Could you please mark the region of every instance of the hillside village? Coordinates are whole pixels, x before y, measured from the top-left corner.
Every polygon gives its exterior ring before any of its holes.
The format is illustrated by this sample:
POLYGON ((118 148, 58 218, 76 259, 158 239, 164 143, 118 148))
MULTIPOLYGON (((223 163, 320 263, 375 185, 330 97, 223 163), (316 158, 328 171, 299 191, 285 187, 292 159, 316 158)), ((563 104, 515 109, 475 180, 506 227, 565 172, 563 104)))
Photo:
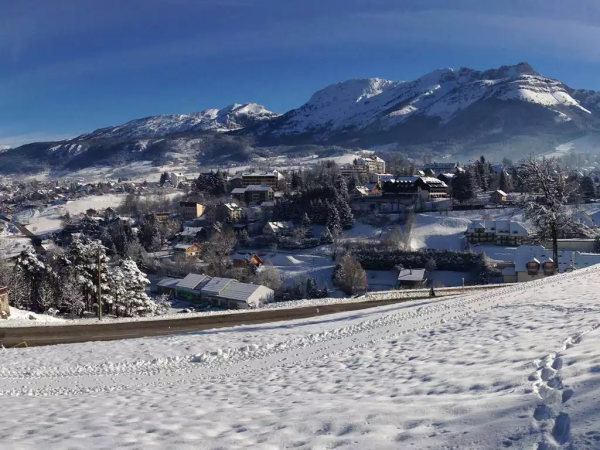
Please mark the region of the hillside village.
POLYGON ((549 223, 535 219, 535 206, 544 205, 544 193, 526 181, 522 163, 491 164, 483 158, 466 163, 435 161, 426 155, 421 164, 396 158, 385 159, 371 152, 357 153, 351 162, 323 161, 309 167, 272 170, 249 169, 238 172, 212 170, 192 177, 179 173, 162 172, 155 180, 135 181, 123 179, 88 182, 84 179, 48 181, 3 181, 0 185, 0 227, 1 285, 6 286, 11 306, 75 318, 93 315, 129 316, 226 309, 259 308, 268 303, 304 299, 361 295, 368 292, 401 289, 435 289, 440 287, 524 282, 600 264, 600 250, 595 202, 599 195, 600 171, 587 168, 560 170, 556 161, 548 160, 548 175, 562 179, 566 186, 554 237, 548 233, 549 223), (102 306, 98 308, 98 268, 101 273, 102 306), (78 279, 78 271, 86 272, 85 280, 78 279), (131 302, 123 293, 134 291, 131 302))

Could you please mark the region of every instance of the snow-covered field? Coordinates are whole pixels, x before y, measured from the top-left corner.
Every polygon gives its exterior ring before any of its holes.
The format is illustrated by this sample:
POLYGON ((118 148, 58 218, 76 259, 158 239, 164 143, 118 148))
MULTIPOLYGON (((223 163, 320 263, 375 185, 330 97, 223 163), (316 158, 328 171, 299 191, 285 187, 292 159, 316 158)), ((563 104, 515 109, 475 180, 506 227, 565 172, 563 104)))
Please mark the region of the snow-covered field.
POLYGON ((60 217, 68 211, 72 216, 80 214, 91 208, 94 209, 102 209, 119 206, 123 200, 126 194, 106 194, 89 196, 69 202, 63 205, 51 206, 40 211, 36 209, 30 209, 20 212, 15 215, 14 220, 23 224, 30 230, 37 234, 53 232, 61 229, 61 221, 60 217))
POLYGON ((423 301, 283 323, 246 326, 167 337, 8 350, 1 353, 0 388, 4 416, 0 424, 0 444, 3 449, 42 448, 82 448, 267 449, 300 448, 402 449, 599 448, 600 433, 598 400, 600 352, 599 339, 600 309, 595 300, 600 284, 600 268, 594 268, 460 298, 423 301))

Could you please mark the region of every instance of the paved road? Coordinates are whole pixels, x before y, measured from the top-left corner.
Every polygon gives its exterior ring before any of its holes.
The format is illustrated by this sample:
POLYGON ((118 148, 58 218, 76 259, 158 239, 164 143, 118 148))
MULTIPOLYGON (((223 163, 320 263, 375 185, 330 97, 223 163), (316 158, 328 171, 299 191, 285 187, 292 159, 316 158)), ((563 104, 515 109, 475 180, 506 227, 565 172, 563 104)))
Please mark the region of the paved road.
POLYGON ((229 314, 149 321, 129 322, 82 325, 58 326, 6 327, 0 327, 0 344, 7 348, 25 341, 28 346, 36 346, 93 341, 101 341, 167 335, 242 325, 247 325, 290 320, 307 318, 341 312, 352 311, 404 302, 415 299, 402 298, 393 300, 385 300, 335 304, 316 307, 307 307, 292 309, 280 309, 256 311, 239 314, 229 314))

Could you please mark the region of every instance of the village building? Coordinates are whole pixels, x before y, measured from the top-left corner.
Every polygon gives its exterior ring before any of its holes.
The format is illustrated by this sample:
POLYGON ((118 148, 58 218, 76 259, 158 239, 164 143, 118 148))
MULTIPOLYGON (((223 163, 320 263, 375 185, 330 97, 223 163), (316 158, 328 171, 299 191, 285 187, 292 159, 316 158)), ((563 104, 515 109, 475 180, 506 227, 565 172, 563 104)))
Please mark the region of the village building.
POLYGON ((490 196, 490 201, 496 204, 504 204, 507 200, 507 195, 504 191, 500 190, 495 190, 490 196))
POLYGON ((196 202, 179 202, 179 213, 184 220, 191 220, 196 219, 202 216, 206 208, 201 204, 196 202))
POLYGON ((398 274, 397 281, 397 288, 412 288, 424 285, 426 281, 426 269, 401 269, 398 274))
POLYGON ((275 170, 263 172, 246 173, 242 174, 241 179, 241 187, 245 188, 252 185, 265 186, 271 187, 273 190, 277 190, 279 186, 284 180, 284 176, 279 172, 275 170))
POLYGON ((267 222, 263 228, 263 234, 272 236, 279 235, 284 235, 289 233, 293 230, 293 226, 292 222, 267 222))
POLYGON ((243 254, 237 253, 232 257, 233 267, 242 267, 251 266, 258 267, 263 264, 263 260, 255 253, 245 253, 243 254))
POLYGON ((213 224, 218 221, 218 222, 226 224, 236 224, 242 220, 242 208, 234 202, 230 202, 228 203, 221 203, 213 207, 208 209, 206 213, 206 217, 209 224, 213 224))
MULTIPOLYGON (((555 274, 555 267, 552 249, 548 249, 541 246, 521 246, 516 249, 514 267, 508 267, 502 270, 504 282, 526 282, 551 276, 555 274)), ((563 273, 585 268, 593 265, 600 264, 600 254, 592 254, 566 250, 559 250, 558 255, 558 273, 563 273)))
POLYGON ((170 214, 169 212, 157 212, 153 214, 155 218, 158 222, 164 222, 168 221, 170 214))
POLYGON ((181 260, 191 258, 195 258, 201 255, 201 249, 199 245, 194 243, 190 244, 186 243, 181 243, 174 246, 174 256, 176 260, 181 260))
POLYGON ((521 223, 508 220, 500 220, 496 221, 490 220, 476 220, 471 222, 466 231, 465 235, 468 241, 473 244, 492 244, 502 246, 518 246, 528 237, 528 233, 521 223))
POLYGON ((233 189, 231 193, 233 199, 244 202, 248 204, 252 203, 259 204, 270 201, 274 201, 274 191, 272 187, 268 186, 251 185, 241 188, 237 188, 233 189))

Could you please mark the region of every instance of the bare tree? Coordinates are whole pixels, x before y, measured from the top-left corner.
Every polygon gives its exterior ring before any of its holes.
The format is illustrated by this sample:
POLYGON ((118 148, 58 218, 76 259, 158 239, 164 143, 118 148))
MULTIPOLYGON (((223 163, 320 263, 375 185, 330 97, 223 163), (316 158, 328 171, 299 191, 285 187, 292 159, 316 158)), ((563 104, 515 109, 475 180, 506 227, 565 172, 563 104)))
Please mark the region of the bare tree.
POLYGON ((558 272, 558 241, 559 233, 577 229, 578 225, 571 218, 570 212, 566 206, 569 196, 578 188, 575 184, 569 181, 567 175, 559 170, 557 158, 544 158, 538 159, 531 156, 521 163, 519 171, 519 180, 526 191, 530 194, 523 199, 520 205, 523 209, 525 218, 531 221, 536 231, 534 237, 541 241, 548 239, 552 240, 553 254, 553 260, 556 272, 558 272))
POLYGON ((203 259, 207 264, 210 275, 219 276, 223 276, 231 262, 231 254, 237 244, 237 239, 234 232, 229 229, 225 229, 214 233, 210 240, 206 242, 202 253, 203 259))
POLYGON ((398 225, 391 230, 383 234, 382 239, 382 243, 388 247, 395 250, 400 250, 404 249, 405 245, 404 235, 400 226, 398 225))
POLYGON ((362 292, 366 292, 366 273, 357 259, 348 254, 341 258, 338 268, 337 266, 334 272, 334 283, 347 294, 352 295, 362 292))

